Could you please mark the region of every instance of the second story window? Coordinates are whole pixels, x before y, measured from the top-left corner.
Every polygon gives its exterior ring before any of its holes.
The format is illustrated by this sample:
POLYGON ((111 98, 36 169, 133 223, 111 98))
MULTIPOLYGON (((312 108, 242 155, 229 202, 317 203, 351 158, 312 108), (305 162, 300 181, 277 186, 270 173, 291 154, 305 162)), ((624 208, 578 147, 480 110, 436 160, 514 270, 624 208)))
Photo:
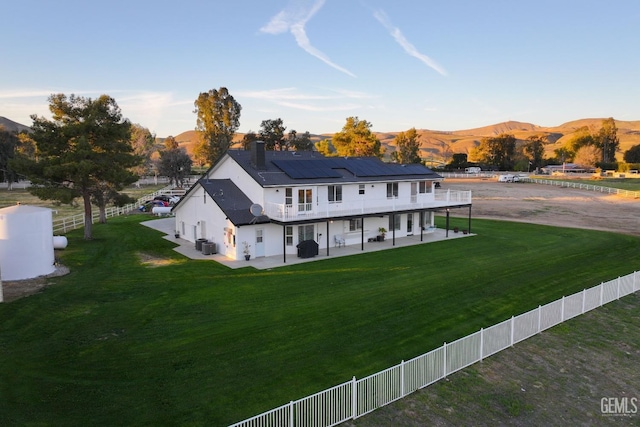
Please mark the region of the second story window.
POLYGON ((365 184, 359 184, 359 193, 360 195, 364 195, 365 193, 365 184))
POLYGON ((398 185, 397 181, 392 183, 387 183, 387 198, 398 198, 398 185))
POLYGON ((293 197, 292 188, 288 187, 286 188, 285 189, 285 205, 290 206, 294 205, 293 204, 293 197))
POLYGON ((328 188, 328 201, 331 203, 342 202, 342 186, 340 185, 329 185, 328 188))
POLYGON ((430 181, 420 181, 419 184, 419 193, 431 193, 432 191, 432 182, 430 181))

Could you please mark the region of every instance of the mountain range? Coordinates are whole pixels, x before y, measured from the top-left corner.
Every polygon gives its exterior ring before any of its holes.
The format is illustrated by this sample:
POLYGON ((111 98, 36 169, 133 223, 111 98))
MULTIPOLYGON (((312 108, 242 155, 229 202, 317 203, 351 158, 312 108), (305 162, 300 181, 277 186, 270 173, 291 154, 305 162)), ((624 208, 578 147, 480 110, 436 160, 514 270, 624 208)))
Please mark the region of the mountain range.
MULTIPOLYGON (((432 163, 439 163, 443 157, 449 157, 453 153, 464 153, 469 154, 472 149, 479 144, 482 138, 495 136, 505 133, 512 134, 517 139, 523 141, 532 136, 545 136, 549 142, 545 147, 545 157, 553 157, 555 149, 561 148, 566 141, 570 139, 577 130, 587 127, 593 132, 597 132, 601 126, 603 118, 589 118, 572 121, 553 127, 543 127, 530 123, 514 121, 503 122, 478 128, 452 131, 443 131, 424 129, 417 129, 420 145, 421 157, 432 163)), ((620 142, 618 160, 622 161, 622 154, 634 145, 640 144, 640 121, 624 121, 616 120, 617 133, 620 142)), ((386 150, 387 156, 396 149, 394 140, 400 131, 395 132, 373 132, 386 150)), ((185 148, 191 154, 197 139, 196 131, 187 131, 175 136, 180 146, 185 148)), ((311 139, 315 142, 331 138, 333 133, 312 134, 311 139)), ((243 134, 236 134, 234 140, 238 144, 242 140, 243 134)))
MULTIPOLYGON (((508 133, 523 141, 532 136, 545 136, 549 142, 545 147, 545 157, 552 157, 554 150, 561 147, 578 130, 586 127, 596 132, 600 127, 604 118, 587 118, 568 122, 558 126, 544 127, 530 123, 514 121, 503 122, 478 128, 464 130, 446 131, 423 129, 417 129, 420 143, 421 156, 429 162, 438 163, 444 158, 450 157, 451 153, 467 153, 479 143, 482 138, 496 136, 503 133, 508 133)), ((617 132, 620 142, 618 160, 622 160, 622 154, 634 145, 640 144, 640 121, 626 121, 616 120, 617 132)), ((195 130, 189 130, 174 136, 181 147, 191 154, 197 141, 197 134, 195 130)), ((401 131, 394 132, 374 132, 388 155, 395 150, 394 140, 401 131)), ((0 125, 11 131, 20 131, 29 130, 28 126, 0 117, 0 125)), ((333 133, 311 134, 311 140, 315 142, 331 138, 333 133)), ((233 139, 238 147, 244 135, 238 132, 233 139)), ((157 138, 158 143, 162 142, 165 138, 157 138)))

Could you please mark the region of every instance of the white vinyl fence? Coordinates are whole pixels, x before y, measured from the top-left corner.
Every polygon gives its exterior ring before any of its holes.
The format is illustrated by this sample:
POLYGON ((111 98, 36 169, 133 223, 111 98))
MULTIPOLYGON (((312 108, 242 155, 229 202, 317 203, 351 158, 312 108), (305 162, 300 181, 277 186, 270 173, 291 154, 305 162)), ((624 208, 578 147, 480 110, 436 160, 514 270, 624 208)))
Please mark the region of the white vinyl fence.
MULTIPOLYGON (((108 218, 123 215, 134 210, 138 209, 141 205, 159 195, 184 195, 185 190, 174 190, 172 186, 168 186, 154 192, 146 195, 138 199, 135 203, 126 205, 122 207, 110 207, 105 210, 106 217, 108 218)), ((53 234, 65 233, 68 231, 85 226, 84 225, 84 212, 73 216, 53 219, 53 234)), ((97 221, 99 218, 99 210, 95 209, 92 209, 92 223, 97 221)))
POLYGON ((359 380, 354 377, 349 381, 313 395, 295 401, 233 425, 230 427, 318 427, 333 426, 362 416, 446 377, 451 374, 558 324, 624 296, 640 290, 640 273, 636 272, 565 297, 464 337, 420 356, 359 380))
POLYGON ((526 182, 571 188, 582 189, 590 191, 612 194, 628 197, 636 198, 640 198, 640 191, 632 191, 602 186, 582 183, 577 181, 575 182, 533 178, 520 178, 520 182, 526 182))

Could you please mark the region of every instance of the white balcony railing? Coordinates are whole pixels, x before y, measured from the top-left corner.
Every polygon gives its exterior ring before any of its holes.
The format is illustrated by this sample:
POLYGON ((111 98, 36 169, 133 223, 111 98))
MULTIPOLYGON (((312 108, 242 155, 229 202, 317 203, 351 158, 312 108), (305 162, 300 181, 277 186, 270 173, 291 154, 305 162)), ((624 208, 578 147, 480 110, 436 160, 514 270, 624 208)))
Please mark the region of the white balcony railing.
POLYGON ((319 219, 344 216, 355 216, 363 214, 372 214, 386 212, 409 211, 414 210, 440 208, 469 204, 471 203, 471 191, 435 190, 434 197, 427 200, 417 200, 413 202, 394 198, 388 199, 370 199, 354 202, 329 203, 329 202, 320 203, 304 207, 312 209, 300 210, 297 204, 289 205, 273 203, 267 203, 264 209, 265 215, 274 220, 285 221, 292 221, 304 219, 319 219))

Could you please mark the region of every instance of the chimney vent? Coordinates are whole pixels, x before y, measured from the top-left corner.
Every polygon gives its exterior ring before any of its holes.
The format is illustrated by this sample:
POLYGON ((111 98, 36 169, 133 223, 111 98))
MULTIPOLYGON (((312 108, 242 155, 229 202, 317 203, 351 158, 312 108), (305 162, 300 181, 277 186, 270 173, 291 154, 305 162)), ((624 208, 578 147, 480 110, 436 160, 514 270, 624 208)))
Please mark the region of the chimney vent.
POLYGON ((266 170, 265 151, 265 143, 262 141, 253 141, 251 147, 251 163, 254 168, 258 170, 266 170))

